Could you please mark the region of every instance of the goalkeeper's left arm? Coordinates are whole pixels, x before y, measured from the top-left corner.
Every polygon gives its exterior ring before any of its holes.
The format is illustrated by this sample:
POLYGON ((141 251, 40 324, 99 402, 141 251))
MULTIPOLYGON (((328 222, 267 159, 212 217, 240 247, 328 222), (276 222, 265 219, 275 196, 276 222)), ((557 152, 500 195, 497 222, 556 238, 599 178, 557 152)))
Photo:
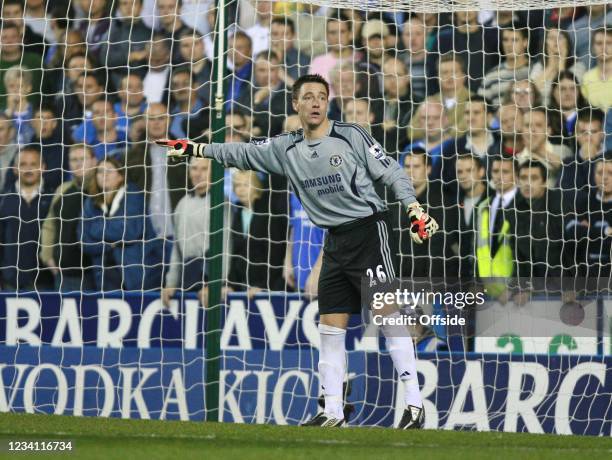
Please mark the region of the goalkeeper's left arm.
POLYGON ((286 135, 274 138, 246 143, 207 144, 203 143, 197 143, 185 139, 181 140, 157 140, 157 144, 169 147, 168 156, 173 157, 181 157, 185 156, 201 158, 212 158, 227 167, 236 167, 242 170, 252 170, 267 173, 285 175, 279 152, 284 153, 287 144, 286 135))

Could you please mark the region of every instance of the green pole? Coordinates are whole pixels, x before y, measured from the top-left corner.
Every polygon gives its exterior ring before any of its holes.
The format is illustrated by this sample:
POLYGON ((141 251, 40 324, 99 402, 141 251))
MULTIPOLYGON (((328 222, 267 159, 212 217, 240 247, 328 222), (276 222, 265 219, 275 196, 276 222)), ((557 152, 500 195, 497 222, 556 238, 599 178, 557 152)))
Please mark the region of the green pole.
MULTIPOLYGON (((208 307, 205 313, 205 350, 206 366, 205 385, 206 421, 218 421, 219 413, 219 395, 221 354, 220 347, 222 303, 221 293, 223 276, 222 269, 223 245, 224 198, 224 167, 213 160, 212 165, 212 185, 209 192, 211 208, 210 223, 210 241, 208 263, 208 296, 208 307)), ((216 58, 213 63, 213 70, 215 101, 211 120, 212 142, 223 143, 225 139, 224 78, 226 71, 225 53, 226 49, 226 15, 224 0, 218 0, 217 33, 215 39, 216 58)))

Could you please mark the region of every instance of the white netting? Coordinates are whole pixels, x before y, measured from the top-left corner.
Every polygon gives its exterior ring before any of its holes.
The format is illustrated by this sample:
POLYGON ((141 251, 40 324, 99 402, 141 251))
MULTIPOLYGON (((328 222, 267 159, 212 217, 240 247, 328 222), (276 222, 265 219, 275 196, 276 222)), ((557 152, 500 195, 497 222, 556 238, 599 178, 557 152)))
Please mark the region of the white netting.
MULTIPOLYGON (((313 225, 284 177, 227 169, 223 204, 211 203, 209 161, 166 161, 166 149, 153 143, 161 138, 210 140, 213 110, 218 12, 213 0, 125 0, 35 1, 3 0, 0 45, 0 324, 0 411, 20 410, 107 416, 202 419, 205 375, 203 302, 207 304, 211 209, 223 208, 223 295, 229 294, 221 331, 220 412, 226 421, 298 423, 314 413, 320 389, 317 373, 317 266, 326 233, 313 225)), ((293 81, 307 73, 321 73, 331 84, 329 118, 361 125, 413 179, 418 198, 442 227, 432 244, 413 245, 406 213, 381 183, 376 191, 388 200, 401 278, 519 277, 541 287, 540 279, 554 295, 520 308, 526 284, 515 284, 512 292, 490 291, 505 302, 476 315, 476 326, 462 331, 428 326, 414 331, 429 427, 609 434, 610 392, 603 389, 610 356, 608 300, 574 300, 584 294, 583 282, 566 289, 568 279, 589 279, 608 291, 611 274, 612 172, 606 151, 612 147, 612 121, 612 10, 597 1, 318 1, 307 3, 238 0, 225 3, 228 72, 224 75, 225 141, 231 143, 269 137, 301 127, 290 98, 293 81)), ((351 324, 348 341, 351 423, 392 425, 403 409, 391 360, 376 338, 363 338, 358 323, 351 324)), ((441 305, 424 305, 425 313, 441 312, 441 305)))

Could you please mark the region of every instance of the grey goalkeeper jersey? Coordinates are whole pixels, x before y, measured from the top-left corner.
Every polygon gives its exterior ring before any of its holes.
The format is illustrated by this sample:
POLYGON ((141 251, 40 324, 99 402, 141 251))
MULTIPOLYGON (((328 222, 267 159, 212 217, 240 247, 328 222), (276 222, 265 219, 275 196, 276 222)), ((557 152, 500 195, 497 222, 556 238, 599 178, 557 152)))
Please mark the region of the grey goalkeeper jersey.
POLYGON ((234 166, 240 169, 279 174, 288 177, 293 189, 312 222, 319 227, 332 228, 362 218, 387 209, 385 202, 379 197, 374 188, 374 181, 380 180, 393 189, 396 197, 406 206, 416 201, 413 185, 403 170, 394 159, 387 157, 382 147, 360 125, 331 121, 330 132, 323 138, 311 141, 306 141, 302 130, 283 134, 269 139, 253 141, 249 143, 210 144, 205 147, 204 155, 228 166, 234 166))

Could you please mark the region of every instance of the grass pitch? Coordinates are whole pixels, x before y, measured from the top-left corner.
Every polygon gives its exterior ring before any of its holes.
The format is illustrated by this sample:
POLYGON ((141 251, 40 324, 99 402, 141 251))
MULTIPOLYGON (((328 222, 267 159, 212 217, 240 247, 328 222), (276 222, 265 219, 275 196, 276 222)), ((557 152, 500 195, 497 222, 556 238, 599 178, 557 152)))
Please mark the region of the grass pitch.
POLYGON ((581 459, 596 460, 612 457, 612 438, 504 433, 485 433, 424 430, 406 432, 390 429, 368 428, 329 429, 263 425, 256 425, 92 418, 20 414, 0 414, 0 458, 47 458, 120 460, 169 458, 175 460, 191 459, 283 459, 332 460, 348 458, 377 460, 390 459, 513 459, 581 459), (73 452, 57 453, 11 453, 7 452, 8 440, 72 440, 73 452))

